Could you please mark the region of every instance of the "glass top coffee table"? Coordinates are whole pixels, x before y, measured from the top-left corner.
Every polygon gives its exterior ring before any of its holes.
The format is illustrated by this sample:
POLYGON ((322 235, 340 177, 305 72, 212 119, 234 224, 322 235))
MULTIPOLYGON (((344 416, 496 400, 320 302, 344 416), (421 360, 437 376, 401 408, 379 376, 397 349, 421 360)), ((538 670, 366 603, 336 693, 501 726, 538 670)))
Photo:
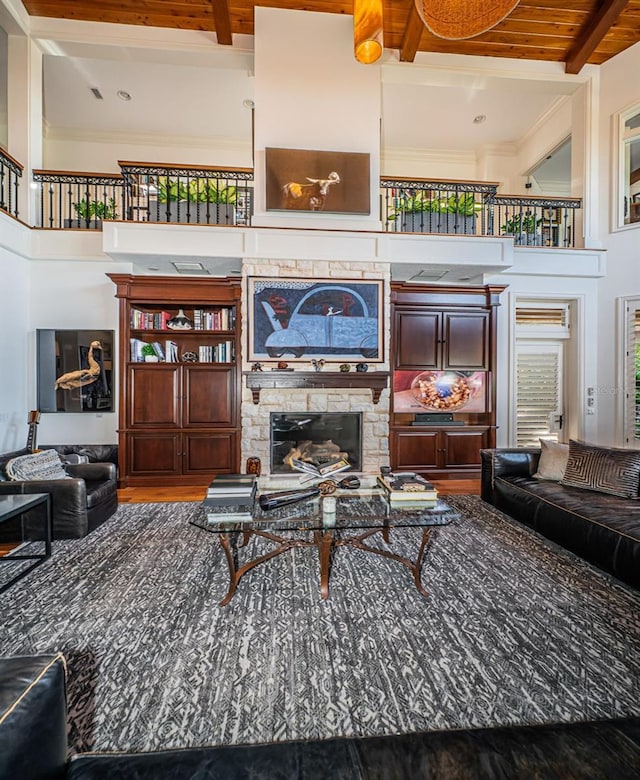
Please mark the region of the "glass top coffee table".
MULTIPOLYGON (((391 507, 383 490, 375 485, 375 477, 365 477, 359 490, 339 490, 329 496, 320 496, 268 511, 260 509, 257 498, 246 519, 237 519, 234 508, 202 503, 192 524, 218 536, 224 550, 229 570, 229 589, 219 605, 225 606, 233 597, 240 579, 250 570, 294 548, 313 547, 318 549, 321 597, 325 600, 329 595, 329 582, 332 556, 338 548, 351 547, 397 561, 411 570, 417 590, 424 596, 429 596, 421 582, 421 567, 433 528, 446 525, 459 518, 458 513, 440 499, 435 505, 423 506, 391 507), (413 560, 392 550, 392 535, 409 528, 423 528, 416 556, 413 560), (253 536, 268 540, 274 547, 260 555, 241 564, 239 549, 245 548, 253 536), (367 543, 376 534, 381 534, 385 546, 375 547, 367 543), (333 503, 330 499, 335 499, 335 511, 327 511, 333 503)), ((295 476, 296 482, 273 478, 260 478, 259 493, 269 493, 298 488, 301 480, 295 476)), ((313 486, 315 482, 303 482, 303 486, 313 486)))

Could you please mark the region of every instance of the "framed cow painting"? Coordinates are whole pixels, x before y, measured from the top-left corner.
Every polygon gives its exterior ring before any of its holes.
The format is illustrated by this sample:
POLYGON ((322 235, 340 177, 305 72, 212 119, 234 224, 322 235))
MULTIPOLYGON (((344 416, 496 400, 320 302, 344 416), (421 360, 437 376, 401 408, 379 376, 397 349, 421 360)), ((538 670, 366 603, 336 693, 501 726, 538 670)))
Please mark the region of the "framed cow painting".
POLYGON ((354 214, 370 214, 370 155, 365 153, 335 152, 292 149, 265 148, 266 170, 266 210, 284 210, 354 214))

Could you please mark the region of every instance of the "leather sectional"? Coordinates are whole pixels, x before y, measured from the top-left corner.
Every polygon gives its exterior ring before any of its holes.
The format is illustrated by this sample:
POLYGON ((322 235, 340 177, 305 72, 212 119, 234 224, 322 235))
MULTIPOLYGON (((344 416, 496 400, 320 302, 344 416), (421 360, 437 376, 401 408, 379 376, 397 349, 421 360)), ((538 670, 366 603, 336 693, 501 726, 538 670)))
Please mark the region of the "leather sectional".
POLYGON ((632 586, 640 589, 640 500, 623 498, 594 491, 565 486, 557 482, 534 478, 540 458, 540 449, 498 449, 482 450, 481 496, 484 500, 519 521, 531 527, 547 538, 559 544, 632 586))

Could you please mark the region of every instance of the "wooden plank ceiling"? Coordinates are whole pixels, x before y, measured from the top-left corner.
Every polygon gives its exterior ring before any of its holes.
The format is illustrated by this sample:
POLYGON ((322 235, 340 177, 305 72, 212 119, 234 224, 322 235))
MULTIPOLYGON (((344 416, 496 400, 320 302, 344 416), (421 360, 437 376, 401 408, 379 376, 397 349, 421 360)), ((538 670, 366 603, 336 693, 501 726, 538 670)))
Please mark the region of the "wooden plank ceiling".
MULTIPOLYGON (((413 61, 416 52, 437 52, 565 62, 567 72, 577 73, 585 63, 601 64, 640 40, 640 0, 522 0, 505 20, 488 32, 469 40, 450 41, 435 37, 424 27, 415 11, 413 0, 384 0, 384 44, 386 48, 399 50, 401 60, 413 61)), ((232 34, 254 35, 254 0, 101 0, 97 3, 92 0, 22 0, 29 14, 35 16, 198 30, 216 31, 219 43, 232 44, 232 34)), ((261 6, 352 15, 353 0, 309 0, 303 3, 295 0, 258 0, 261 6)))

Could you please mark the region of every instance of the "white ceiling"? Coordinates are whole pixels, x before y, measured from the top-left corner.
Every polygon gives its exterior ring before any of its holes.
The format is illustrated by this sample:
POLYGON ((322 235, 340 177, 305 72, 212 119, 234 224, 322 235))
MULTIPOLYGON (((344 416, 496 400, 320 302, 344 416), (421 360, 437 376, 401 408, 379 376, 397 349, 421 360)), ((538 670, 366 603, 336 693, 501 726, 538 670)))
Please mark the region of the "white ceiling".
MULTIPOLYGON (((231 49, 211 57, 119 47, 92 47, 97 56, 44 56, 44 114, 50 128, 108 132, 227 138, 251 143, 251 116, 242 101, 253 98, 252 54, 231 49), (132 98, 127 104, 116 96, 119 89, 128 92, 132 98), (99 89, 105 100, 97 101, 89 90, 94 87, 99 89)), ((383 69, 382 90, 382 145, 385 150, 417 149, 473 152, 485 144, 517 143, 535 123, 538 118, 576 85, 559 80, 549 81, 503 78, 469 78, 468 73, 425 78, 426 70, 418 68, 420 79, 410 66, 383 69), (486 122, 474 125, 473 118, 481 114, 486 116, 486 122)))

